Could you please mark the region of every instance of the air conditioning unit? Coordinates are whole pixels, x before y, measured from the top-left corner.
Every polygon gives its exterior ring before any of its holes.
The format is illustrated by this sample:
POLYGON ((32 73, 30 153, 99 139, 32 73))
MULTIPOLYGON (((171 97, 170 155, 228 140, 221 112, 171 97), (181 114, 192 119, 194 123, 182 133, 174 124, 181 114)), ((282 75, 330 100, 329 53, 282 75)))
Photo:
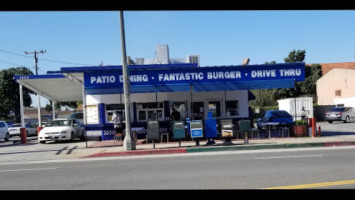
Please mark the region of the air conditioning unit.
POLYGON ((168 45, 157 45, 156 48, 154 62, 156 64, 169 64, 169 50, 168 45))
POLYGON ((143 65, 144 63, 144 58, 136 58, 135 61, 136 64, 139 65, 143 65))
POLYGON ((200 63, 200 60, 199 55, 188 55, 187 58, 187 63, 197 63, 199 67, 200 63))

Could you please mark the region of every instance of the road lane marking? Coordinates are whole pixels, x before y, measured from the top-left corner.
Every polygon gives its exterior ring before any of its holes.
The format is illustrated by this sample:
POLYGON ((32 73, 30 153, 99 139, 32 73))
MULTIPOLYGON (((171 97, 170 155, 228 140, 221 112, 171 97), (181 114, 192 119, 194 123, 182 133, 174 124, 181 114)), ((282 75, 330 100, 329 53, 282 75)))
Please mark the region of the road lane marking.
POLYGON ((37 168, 21 169, 16 169, 4 170, 0 170, 0 174, 2 172, 11 172, 26 171, 37 171, 50 170, 54 170, 59 168, 55 167, 53 168, 37 168))
POLYGON ((264 188, 262 189, 300 189, 315 188, 331 186, 345 185, 350 184, 355 184, 355 180, 343 180, 343 181, 325 182, 316 183, 310 184, 297 185, 285 186, 276 187, 264 188))
POLYGON ((320 154, 315 154, 317 155, 304 155, 288 156, 281 156, 265 157, 255 157, 254 159, 260 160, 265 159, 276 159, 291 158, 300 158, 315 157, 321 157, 324 155, 320 154))

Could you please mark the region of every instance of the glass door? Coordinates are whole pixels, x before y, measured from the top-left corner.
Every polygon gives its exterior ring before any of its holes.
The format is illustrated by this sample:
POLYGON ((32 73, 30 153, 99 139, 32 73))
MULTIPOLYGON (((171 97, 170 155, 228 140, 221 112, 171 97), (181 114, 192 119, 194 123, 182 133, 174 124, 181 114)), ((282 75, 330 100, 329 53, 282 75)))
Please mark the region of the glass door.
POLYGON ((208 112, 212 112, 213 119, 214 118, 220 118, 221 116, 221 101, 219 100, 208 100, 208 112))

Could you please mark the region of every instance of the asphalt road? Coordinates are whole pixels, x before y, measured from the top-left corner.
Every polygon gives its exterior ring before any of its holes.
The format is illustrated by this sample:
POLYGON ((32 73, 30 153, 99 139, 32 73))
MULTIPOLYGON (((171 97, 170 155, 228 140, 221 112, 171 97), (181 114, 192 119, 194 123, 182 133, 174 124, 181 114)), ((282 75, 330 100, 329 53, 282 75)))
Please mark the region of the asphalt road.
POLYGON ((355 189, 355 146, 349 146, 345 147, 331 147, 278 150, 268 150, 202 153, 195 154, 147 156, 117 157, 94 159, 74 159, 70 161, 58 161, 25 162, 20 164, 6 163, 0 163, 0 190, 81 190, 104 189, 224 189, 257 189, 299 185, 301 189, 307 188, 316 189, 338 189, 342 188, 355 189))

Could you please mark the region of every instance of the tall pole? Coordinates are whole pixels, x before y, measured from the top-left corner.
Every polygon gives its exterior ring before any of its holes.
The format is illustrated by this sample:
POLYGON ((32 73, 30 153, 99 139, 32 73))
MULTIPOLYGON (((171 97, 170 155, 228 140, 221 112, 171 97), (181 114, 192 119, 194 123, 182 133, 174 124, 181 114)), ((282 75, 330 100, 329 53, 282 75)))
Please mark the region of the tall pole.
MULTIPOLYGON (((42 51, 44 50, 42 50, 38 52, 36 51, 30 52, 26 52, 25 50, 25 54, 34 54, 35 64, 35 70, 37 76, 38 74, 38 69, 37 65, 38 61, 37 53, 42 53, 42 54, 46 53, 46 50, 42 51)), ((40 106, 41 108, 40 103, 40 96, 41 95, 37 94, 38 100, 38 119, 39 125, 37 126, 41 127, 42 126, 41 123, 41 117, 40 106)), ((54 109, 53 112, 55 112, 54 109)))
POLYGON ((120 14, 120 29, 121 33, 122 51, 122 60, 123 64, 122 66, 124 94, 125 114, 126 134, 123 142, 123 146, 124 150, 128 151, 129 150, 135 150, 136 148, 134 138, 132 142, 131 133, 130 112, 130 90, 129 92, 130 85, 130 81, 128 77, 128 71, 126 55, 125 36, 124 23, 123 12, 121 9, 120 14))

